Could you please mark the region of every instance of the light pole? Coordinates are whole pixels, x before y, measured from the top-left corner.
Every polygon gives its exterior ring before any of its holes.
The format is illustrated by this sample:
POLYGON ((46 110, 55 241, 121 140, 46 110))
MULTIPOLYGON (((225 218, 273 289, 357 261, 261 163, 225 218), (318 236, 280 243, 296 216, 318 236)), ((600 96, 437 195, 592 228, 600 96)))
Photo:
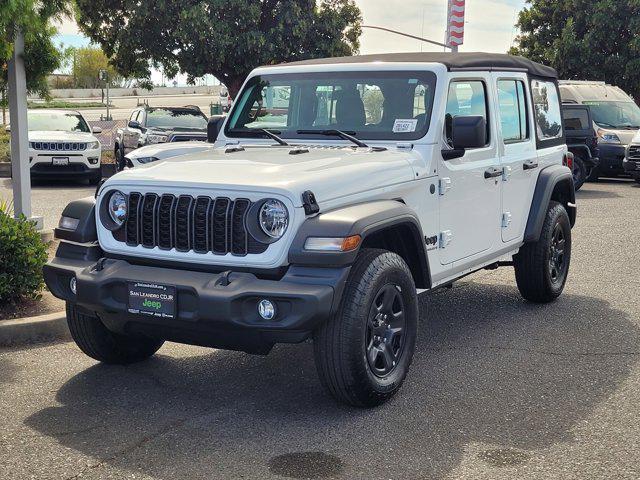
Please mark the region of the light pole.
POLYGON ((370 25, 362 25, 361 28, 375 29, 395 34, 414 39, 428 43, 438 46, 451 49, 454 53, 458 51, 458 47, 456 46, 447 45, 443 43, 431 40, 417 36, 412 35, 402 32, 383 27, 370 25))

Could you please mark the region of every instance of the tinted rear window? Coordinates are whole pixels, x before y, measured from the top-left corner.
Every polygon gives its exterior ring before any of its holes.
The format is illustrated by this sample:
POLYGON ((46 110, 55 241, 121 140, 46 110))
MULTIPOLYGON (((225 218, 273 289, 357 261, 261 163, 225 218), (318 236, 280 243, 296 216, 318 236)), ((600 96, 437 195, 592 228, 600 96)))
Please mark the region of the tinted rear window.
POLYGON ((587 111, 583 109, 563 109, 563 120, 565 129, 568 131, 587 130, 591 128, 591 126, 589 123, 589 116, 587 111))

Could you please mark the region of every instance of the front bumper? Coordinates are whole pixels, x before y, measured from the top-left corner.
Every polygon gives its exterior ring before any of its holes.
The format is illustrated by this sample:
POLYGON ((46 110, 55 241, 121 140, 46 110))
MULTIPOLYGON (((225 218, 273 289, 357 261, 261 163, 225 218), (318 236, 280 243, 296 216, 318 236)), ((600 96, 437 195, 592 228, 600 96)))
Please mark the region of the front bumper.
POLYGON ((623 164, 623 160, 625 159, 626 151, 626 146, 622 145, 598 144, 599 154, 599 170, 604 176, 608 173, 615 174, 619 174, 624 173, 623 164))
POLYGON ((349 269, 289 267, 287 273, 279 280, 267 280, 250 273, 232 272, 227 276, 228 284, 224 281, 225 274, 136 265, 123 260, 106 259, 102 269, 96 269, 96 261, 56 257, 44 267, 45 283, 56 297, 78 305, 83 309, 98 316, 111 331, 126 334, 141 334, 184 343, 258 353, 267 353, 275 343, 296 343, 307 339, 316 327, 336 310, 349 269), (144 282, 176 286, 176 309, 174 318, 168 319, 128 313, 128 286, 129 282, 144 282), (258 314, 257 303, 265 298, 276 304, 276 317, 270 321, 263 320, 258 314), (77 294, 72 293, 69 283, 72 276, 76 276, 77 294))
POLYGON ((635 160, 625 159, 623 162, 623 167, 625 172, 635 178, 640 177, 640 160, 635 160))

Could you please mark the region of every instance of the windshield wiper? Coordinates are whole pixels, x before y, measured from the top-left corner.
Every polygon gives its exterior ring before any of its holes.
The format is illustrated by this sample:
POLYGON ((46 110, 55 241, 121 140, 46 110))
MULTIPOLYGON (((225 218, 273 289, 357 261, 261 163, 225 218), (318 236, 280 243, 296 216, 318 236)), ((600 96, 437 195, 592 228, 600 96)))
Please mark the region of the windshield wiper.
POLYGON ((271 130, 264 128, 234 128, 229 130, 230 132, 243 133, 245 134, 258 133, 265 135, 274 140, 279 144, 283 146, 289 146, 291 145, 277 135, 282 132, 275 130, 271 130))
POLYGON ((297 130, 297 134, 323 135, 326 136, 337 136, 345 140, 350 141, 359 147, 368 148, 368 145, 354 137, 355 132, 345 132, 340 130, 332 129, 327 130, 297 130))

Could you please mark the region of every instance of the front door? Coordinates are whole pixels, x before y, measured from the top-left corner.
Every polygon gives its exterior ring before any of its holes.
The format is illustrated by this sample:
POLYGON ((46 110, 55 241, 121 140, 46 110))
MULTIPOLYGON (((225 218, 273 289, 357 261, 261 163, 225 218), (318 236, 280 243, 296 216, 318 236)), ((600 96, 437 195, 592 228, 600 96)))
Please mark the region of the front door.
POLYGON ((451 137, 450 127, 452 118, 456 116, 484 116, 487 124, 487 133, 486 144, 483 148, 467 149, 463 157, 446 161, 440 158, 440 258, 442 264, 450 264, 491 250, 499 237, 501 176, 495 174, 501 170, 496 146, 495 121, 491 98, 491 73, 475 75, 471 78, 462 73, 453 77, 449 86, 445 125, 445 136, 442 147, 446 149, 451 137))

